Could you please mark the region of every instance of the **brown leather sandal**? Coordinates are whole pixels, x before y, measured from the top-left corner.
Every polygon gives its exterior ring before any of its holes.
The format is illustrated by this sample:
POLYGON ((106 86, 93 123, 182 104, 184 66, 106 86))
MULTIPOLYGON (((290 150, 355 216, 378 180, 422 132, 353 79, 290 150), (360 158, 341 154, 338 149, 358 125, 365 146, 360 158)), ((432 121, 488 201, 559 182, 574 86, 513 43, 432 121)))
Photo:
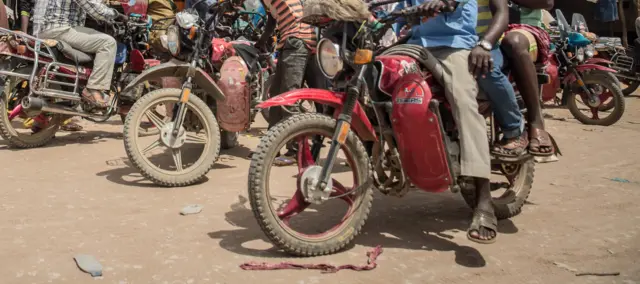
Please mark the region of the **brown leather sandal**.
POLYGON ((544 130, 538 128, 534 128, 530 131, 529 144, 529 153, 534 156, 547 157, 556 154, 556 149, 554 146, 555 143, 552 140, 551 136, 544 130), (543 148, 548 148, 550 152, 543 152, 539 151, 543 148))

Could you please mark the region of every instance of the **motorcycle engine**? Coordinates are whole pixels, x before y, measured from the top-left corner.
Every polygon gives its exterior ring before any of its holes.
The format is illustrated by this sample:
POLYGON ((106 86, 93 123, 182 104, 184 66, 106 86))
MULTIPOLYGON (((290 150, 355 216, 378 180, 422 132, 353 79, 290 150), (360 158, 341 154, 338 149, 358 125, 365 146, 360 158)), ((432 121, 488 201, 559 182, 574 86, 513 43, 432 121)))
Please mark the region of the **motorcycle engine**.
MULTIPOLYGON (((145 88, 144 82, 136 86, 127 92, 123 92, 120 94, 120 98, 126 101, 132 101, 134 102, 139 99, 142 95, 145 88)), ((123 89, 138 76, 138 74, 130 73, 126 73, 122 75, 120 83, 120 88, 123 89)))

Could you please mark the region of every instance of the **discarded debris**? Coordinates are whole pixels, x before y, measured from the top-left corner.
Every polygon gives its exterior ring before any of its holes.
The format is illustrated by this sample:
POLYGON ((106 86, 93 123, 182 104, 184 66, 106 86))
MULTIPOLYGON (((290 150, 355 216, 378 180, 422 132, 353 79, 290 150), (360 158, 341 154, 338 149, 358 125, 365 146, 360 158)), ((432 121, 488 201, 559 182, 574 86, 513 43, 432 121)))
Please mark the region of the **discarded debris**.
POLYGON ((553 264, 560 268, 562 268, 571 272, 577 272, 578 270, 563 263, 557 262, 553 262, 553 264))
POLYGON ((103 267, 93 256, 89 255, 80 254, 75 256, 74 259, 76 263, 80 270, 89 274, 93 277, 98 277, 102 276, 102 271, 103 267))
POLYGON ((376 259, 383 251, 381 246, 378 246, 367 253, 368 260, 366 265, 346 265, 336 266, 328 264, 298 264, 287 262, 276 264, 249 262, 240 265, 240 268, 244 270, 276 270, 291 269, 300 270, 307 269, 320 270, 324 273, 334 273, 346 269, 357 271, 367 271, 375 269, 377 266, 376 259))
POLYGON ((612 178, 609 180, 622 183, 630 183, 632 182, 626 179, 615 177, 617 178, 612 178))
POLYGON ((586 273, 576 273, 575 276, 619 276, 620 272, 601 273, 584 272, 586 273))
POLYGON ((201 212, 203 208, 200 205, 196 204, 191 204, 193 205, 189 205, 183 208, 180 212, 181 215, 186 215, 197 214, 201 212))
POLYGON ((612 250, 608 249, 607 250, 608 252, 613 255, 614 253, 612 250))

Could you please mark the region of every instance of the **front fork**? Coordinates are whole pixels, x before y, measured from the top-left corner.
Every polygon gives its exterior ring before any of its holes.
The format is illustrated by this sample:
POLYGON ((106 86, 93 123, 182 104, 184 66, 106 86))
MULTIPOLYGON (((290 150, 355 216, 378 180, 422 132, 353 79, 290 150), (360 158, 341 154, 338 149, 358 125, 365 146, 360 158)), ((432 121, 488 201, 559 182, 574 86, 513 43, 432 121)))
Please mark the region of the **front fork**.
POLYGON ((338 117, 330 148, 325 162, 322 168, 319 178, 319 182, 316 189, 321 190, 325 189, 329 183, 330 177, 338 152, 347 139, 351 126, 352 114, 358 99, 363 83, 362 79, 368 66, 364 65, 360 69, 357 75, 354 79, 355 82, 347 89, 345 100, 342 110, 338 117))
POLYGON ((597 94, 587 87, 584 82, 580 73, 577 69, 572 68, 571 71, 574 75, 576 79, 576 82, 578 85, 587 95, 589 101, 587 102, 591 105, 595 104, 599 98, 598 94, 597 94))
POLYGON ((173 123, 172 136, 177 137, 181 134, 180 130, 184 122, 188 106, 187 105, 190 96, 193 88, 192 79, 195 74, 195 68, 193 65, 189 70, 187 74, 187 81, 183 84, 181 94, 178 103, 174 106, 174 110, 172 119, 173 123))

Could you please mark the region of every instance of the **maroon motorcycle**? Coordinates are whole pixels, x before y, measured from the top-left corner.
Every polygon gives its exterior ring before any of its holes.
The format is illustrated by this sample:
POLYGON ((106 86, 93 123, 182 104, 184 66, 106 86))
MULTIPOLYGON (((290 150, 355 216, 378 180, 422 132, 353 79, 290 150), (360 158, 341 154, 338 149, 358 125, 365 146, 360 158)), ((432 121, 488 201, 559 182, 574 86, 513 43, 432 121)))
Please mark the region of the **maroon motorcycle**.
MULTIPOLYGON (((460 140, 449 103, 445 98, 440 63, 425 48, 415 45, 398 44, 383 51, 377 49, 380 32, 375 32, 362 23, 368 14, 332 13, 333 9, 339 9, 337 2, 309 0, 305 5, 305 21, 322 29, 323 38, 318 43, 317 59, 324 75, 332 80, 334 90, 306 89, 294 90, 270 99, 258 106, 263 108, 291 105, 304 99, 330 107, 327 113, 297 114, 277 124, 263 137, 253 156, 249 174, 249 196, 254 214, 263 231, 274 244, 288 253, 301 256, 314 256, 334 253, 348 246, 361 230, 371 210, 374 187, 386 195, 403 196, 415 189, 434 193, 446 191, 460 192, 469 206, 473 207, 477 202, 473 183, 467 178, 460 176, 460 140), (277 167, 276 157, 296 153, 298 167, 277 167)), ((533 184, 534 161, 529 154, 508 160, 492 159, 492 185, 494 210, 499 219, 510 218, 520 213, 533 184)), ((487 119, 490 126, 489 142, 500 140, 501 133, 494 120, 488 101, 480 100, 480 111, 487 119)), ((389 25, 397 17, 418 18, 416 9, 411 8, 392 13, 386 21, 389 25)), ((367 7, 350 7, 357 11, 366 11, 367 7)), ((541 74, 540 79, 549 80, 541 74)))

